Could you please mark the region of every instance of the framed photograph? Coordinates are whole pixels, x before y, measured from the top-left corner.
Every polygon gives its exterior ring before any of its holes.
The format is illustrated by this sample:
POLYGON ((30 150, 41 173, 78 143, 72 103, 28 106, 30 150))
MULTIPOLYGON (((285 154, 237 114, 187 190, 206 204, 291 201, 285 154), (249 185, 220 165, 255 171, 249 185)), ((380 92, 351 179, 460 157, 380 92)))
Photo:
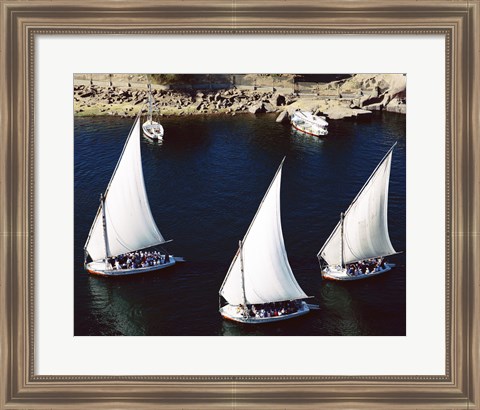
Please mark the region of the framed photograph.
POLYGON ((5 164, 0 175, 1 393, 1 408, 318 408, 479 408, 479 398, 478 253, 478 187, 480 2, 339 2, 334 7, 322 2, 211 3, 131 2, 86 3, 2 1, 1 6, 1 163, 5 164))
POLYGON ((405 249, 406 221, 406 74, 76 74, 74 81, 75 118, 74 139, 74 307, 74 336, 406 336, 406 254, 393 248, 405 249), (394 270, 396 274, 392 280, 366 280, 394 270), (162 232, 175 231, 180 243, 171 243, 162 232), (132 311, 146 312, 132 318, 132 311), (144 275, 162 270, 162 275, 144 275))

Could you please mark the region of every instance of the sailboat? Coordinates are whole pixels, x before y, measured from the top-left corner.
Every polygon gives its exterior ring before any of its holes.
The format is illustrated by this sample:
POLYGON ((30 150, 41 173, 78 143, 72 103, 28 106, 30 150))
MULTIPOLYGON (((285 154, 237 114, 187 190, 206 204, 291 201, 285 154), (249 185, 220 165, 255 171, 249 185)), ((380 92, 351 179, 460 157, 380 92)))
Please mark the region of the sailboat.
POLYGON ((310 306, 302 299, 308 298, 297 282, 289 264, 282 233, 280 210, 280 190, 282 169, 284 157, 243 239, 239 243, 239 247, 229 268, 219 292, 219 311, 224 318, 243 323, 263 323, 284 320, 307 314, 310 306), (221 306, 222 297, 227 301, 227 305, 221 306))
POLYGON ((152 94, 151 85, 149 82, 148 87, 148 108, 147 121, 143 123, 142 128, 144 137, 152 141, 163 141, 164 131, 163 126, 159 123, 153 120, 153 101, 152 94))
POLYGON ((100 197, 100 204, 84 247, 85 255, 85 267, 88 273, 109 276, 129 275, 166 268, 176 264, 176 258, 172 255, 158 251, 148 251, 144 249, 164 244, 171 241, 166 241, 160 232, 153 218, 150 207, 145 187, 142 168, 140 144, 140 121, 138 115, 128 136, 117 164, 106 190, 100 197), (93 260, 87 264, 88 256, 93 260))
POLYGON ((328 279, 346 281, 363 279, 381 274, 391 270, 396 264, 385 262, 384 258, 397 253, 391 243, 388 231, 387 211, 388 207, 388 193, 392 156, 396 142, 380 162, 348 208, 345 213, 341 213, 339 221, 333 231, 317 254, 320 264, 323 278, 328 279), (326 262, 326 267, 322 262, 326 262))

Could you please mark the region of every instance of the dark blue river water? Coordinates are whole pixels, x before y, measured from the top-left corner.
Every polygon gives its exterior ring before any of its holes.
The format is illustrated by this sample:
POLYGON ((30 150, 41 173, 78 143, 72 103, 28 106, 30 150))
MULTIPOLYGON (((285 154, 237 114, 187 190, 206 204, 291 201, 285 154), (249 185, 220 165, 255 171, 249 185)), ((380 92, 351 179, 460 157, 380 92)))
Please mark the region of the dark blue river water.
POLYGON ((105 278, 88 275, 83 269, 83 247, 98 206, 99 194, 105 190, 134 120, 108 117, 75 118, 75 187, 74 334, 82 335, 406 335, 406 279, 405 252, 390 258, 398 267, 387 274, 360 281, 341 283, 322 280, 316 254, 338 221, 340 212, 346 208, 389 148, 398 140, 393 156, 389 198, 389 227, 392 243, 397 251, 406 251, 406 162, 405 115, 391 113, 375 113, 367 119, 330 120, 328 138, 322 139, 292 133, 290 126, 277 124, 271 115, 204 116, 164 118, 165 140, 161 146, 142 139, 142 159, 146 186, 153 215, 164 237, 175 240, 167 247, 171 253, 184 257, 188 262, 155 273, 119 278, 105 278), (282 220, 284 237, 290 263, 299 284, 322 308, 297 319, 265 325, 243 325, 223 320, 218 312, 218 292, 230 263, 283 156, 286 156, 282 180, 282 220))

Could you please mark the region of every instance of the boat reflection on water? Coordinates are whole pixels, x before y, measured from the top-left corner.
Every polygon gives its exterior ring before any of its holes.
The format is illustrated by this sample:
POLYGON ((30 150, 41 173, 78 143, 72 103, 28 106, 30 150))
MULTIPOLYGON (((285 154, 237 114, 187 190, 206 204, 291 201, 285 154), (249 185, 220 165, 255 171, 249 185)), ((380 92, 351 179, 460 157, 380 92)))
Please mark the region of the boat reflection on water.
MULTIPOLYGON (((394 322, 405 323, 406 317, 405 310, 400 312, 395 304, 391 303, 396 297, 400 283, 404 283, 405 277, 405 264, 397 264, 397 268, 393 271, 370 279, 369 281, 341 282, 322 281, 322 285, 318 297, 321 301, 321 308, 324 330, 327 334, 337 336, 341 335, 347 336, 364 335, 362 336, 378 335, 379 323, 386 320, 394 322)), ((387 335, 399 335, 393 328, 387 335)))
MULTIPOLYGON (((256 327, 249 326, 248 324, 241 324, 237 322, 222 320, 222 326, 220 330, 220 336, 243 336, 246 330, 244 328, 248 328, 248 334, 252 336, 259 336, 264 335, 264 328, 261 330, 256 327)), ((268 327, 268 324, 263 325, 268 327)))
POLYGON ((292 137, 296 138, 300 138, 302 139, 302 143, 309 143, 317 145, 322 145, 325 141, 325 140, 309 134, 304 133, 292 127, 290 133, 292 137))
POLYGON ((322 316, 325 320, 324 324, 329 334, 333 335, 352 336, 361 335, 362 312, 361 308, 353 297, 348 286, 340 283, 335 283, 324 281, 324 285, 321 288, 321 293, 320 298, 322 302, 322 316))
POLYGON ((221 320, 221 327, 218 334, 220 336, 296 336, 300 335, 304 336, 308 336, 311 329, 312 320, 308 315, 298 317, 293 320, 277 322, 264 323, 260 326, 251 326, 253 325, 227 320, 221 320))
POLYGON ((143 144, 154 147, 158 147, 163 145, 164 141, 164 139, 163 138, 158 140, 153 140, 145 138, 142 142, 143 144))
MULTIPOLYGON (((88 280, 88 285, 91 296, 92 304, 92 313, 100 327, 104 326, 104 331, 101 335, 146 335, 145 320, 143 313, 141 300, 135 304, 135 299, 131 297, 131 288, 127 289, 120 283, 126 280, 112 280, 108 278, 98 277, 89 275, 88 280)), ((130 287, 134 283, 128 283, 130 287)))

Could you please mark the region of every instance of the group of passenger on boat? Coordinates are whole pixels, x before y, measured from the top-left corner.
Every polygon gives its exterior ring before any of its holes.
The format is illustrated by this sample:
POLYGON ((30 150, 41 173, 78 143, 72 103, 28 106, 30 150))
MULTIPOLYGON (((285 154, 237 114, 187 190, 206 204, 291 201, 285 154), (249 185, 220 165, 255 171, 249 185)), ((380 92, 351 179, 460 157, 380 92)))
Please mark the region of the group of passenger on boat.
MULTIPOLYGON (((246 312, 250 317, 261 318, 266 318, 286 315, 291 314, 297 312, 301 303, 300 301, 284 301, 280 302, 275 302, 263 304, 247 304, 247 308, 246 312)), ((246 311, 243 305, 238 306, 238 313, 246 311)))
POLYGON ((168 254, 163 255, 158 251, 138 251, 128 253, 114 257, 108 258, 109 268, 114 270, 127 269, 133 269, 142 268, 165 264, 171 262, 168 254))
POLYGON ((378 272, 382 271, 385 267, 384 258, 373 258, 366 260, 357 262, 353 264, 347 265, 347 273, 351 276, 356 276, 378 272))

